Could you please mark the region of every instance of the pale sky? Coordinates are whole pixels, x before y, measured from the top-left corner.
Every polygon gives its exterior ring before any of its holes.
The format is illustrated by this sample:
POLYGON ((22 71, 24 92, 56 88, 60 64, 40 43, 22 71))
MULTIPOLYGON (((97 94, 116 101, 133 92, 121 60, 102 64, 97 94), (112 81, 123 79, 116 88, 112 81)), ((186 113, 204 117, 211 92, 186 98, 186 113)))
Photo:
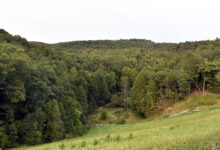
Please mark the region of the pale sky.
POLYGON ((220 0, 0 0, 0 28, 2 28, 14 35, 20 35, 30 41, 38 41, 50 43, 78 40, 121 39, 139 38, 152 40, 156 42, 177 42, 213 39, 220 36, 220 0))

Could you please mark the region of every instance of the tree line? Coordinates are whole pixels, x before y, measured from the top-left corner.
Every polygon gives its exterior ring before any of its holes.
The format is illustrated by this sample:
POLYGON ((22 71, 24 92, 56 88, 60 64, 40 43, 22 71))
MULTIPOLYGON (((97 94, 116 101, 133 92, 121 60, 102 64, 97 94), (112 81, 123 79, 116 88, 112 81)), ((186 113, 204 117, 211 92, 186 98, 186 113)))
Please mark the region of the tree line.
POLYGON ((171 104, 183 100, 190 93, 194 91, 202 91, 209 90, 213 92, 220 92, 220 40, 178 43, 157 43, 147 40, 140 40, 136 39, 130 40, 108 41, 83 41, 51 44, 47 44, 36 42, 29 42, 25 39, 19 36, 14 36, 1 29, 0 32, 0 135, 0 147, 11 147, 23 144, 31 145, 54 141, 81 135, 87 131, 87 116, 101 106, 105 106, 130 108, 147 117, 167 103, 171 104))

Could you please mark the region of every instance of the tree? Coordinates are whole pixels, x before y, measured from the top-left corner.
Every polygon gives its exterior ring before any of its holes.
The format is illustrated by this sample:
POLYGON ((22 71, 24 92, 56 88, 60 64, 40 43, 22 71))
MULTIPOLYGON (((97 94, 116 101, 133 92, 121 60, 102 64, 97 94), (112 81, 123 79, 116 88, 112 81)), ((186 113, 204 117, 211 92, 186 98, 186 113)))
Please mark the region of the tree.
POLYGON ((157 94, 158 88, 156 84, 156 81, 151 79, 150 81, 149 79, 148 86, 148 90, 147 91, 149 96, 151 96, 152 100, 155 101, 158 99, 158 92, 157 94))
POLYGON ((217 91, 220 92, 220 72, 218 72, 215 76, 215 77, 217 81, 215 84, 216 86, 217 91))
POLYGON ((124 101, 124 107, 126 111, 128 108, 129 92, 131 86, 132 88, 133 82, 137 74, 137 71, 134 69, 132 69, 128 67, 123 67, 121 73, 122 71, 121 82, 122 90, 124 101))
MULTIPOLYGON (((193 52, 189 52, 185 54, 182 58, 180 64, 182 70, 186 70, 184 71, 189 75, 190 79, 189 80, 193 83, 191 83, 194 87, 195 85, 195 89, 200 92, 199 81, 198 82, 199 78, 198 80, 199 74, 198 75, 199 66, 200 62, 201 64, 199 57, 192 53, 193 52)), ((193 86, 192 89, 193 91, 193 86)))
POLYGON ((76 98, 77 101, 81 104, 82 110, 85 115, 88 113, 88 105, 86 89, 87 85, 85 78, 82 76, 80 76, 80 74, 76 68, 74 66, 70 71, 70 80, 72 88, 74 91, 76 98))
POLYGON ((146 105, 145 116, 148 117, 154 109, 154 102, 152 96, 146 96, 145 101, 146 101, 146 105))
POLYGON ((39 126, 38 122, 35 118, 33 114, 28 114, 22 122, 21 127, 22 125, 21 129, 22 127, 21 131, 19 131, 23 140, 24 143, 29 145, 40 144, 42 141, 42 134, 39 128, 39 126))
POLYGON ((142 70, 137 76, 134 82, 134 84, 131 91, 131 95, 132 105, 134 109, 138 112, 142 114, 145 114, 146 103, 145 98, 147 91, 146 87, 147 83, 147 80, 148 72, 144 70, 142 70))
POLYGON ((59 106, 56 100, 52 100, 47 103, 45 108, 46 116, 46 126, 45 133, 44 137, 47 142, 49 142, 61 139, 63 136, 63 123, 61 119, 61 115, 60 111, 59 106))
POLYGON ((98 106, 98 102, 97 101, 99 96, 98 93, 98 86, 96 80, 96 78, 94 74, 90 74, 92 75, 89 75, 88 82, 88 108, 89 112, 90 112, 94 111, 97 107, 98 106))
POLYGON ((212 79, 213 81, 214 77, 218 70, 217 63, 216 61, 208 61, 206 58, 201 65, 200 64, 199 69, 203 77, 203 95, 206 89, 207 83, 212 84, 213 84, 212 79))
POLYGON ((0 148, 5 148, 9 143, 9 139, 6 132, 5 127, 3 125, 2 121, 0 121, 0 148))
POLYGON ((215 76, 216 79, 219 83, 220 81, 220 72, 218 72, 215 76))
POLYGON ((81 106, 75 99, 71 97, 66 96, 62 98, 62 104, 63 108, 62 111, 62 116, 64 124, 65 131, 66 137, 74 137, 81 134, 83 131, 83 126, 81 120, 80 120, 82 112, 81 107, 81 106))
POLYGON ((124 105, 125 110, 129 109, 128 108, 128 101, 129 97, 128 96, 128 92, 129 80, 127 76, 122 77, 121 79, 123 90, 124 105))

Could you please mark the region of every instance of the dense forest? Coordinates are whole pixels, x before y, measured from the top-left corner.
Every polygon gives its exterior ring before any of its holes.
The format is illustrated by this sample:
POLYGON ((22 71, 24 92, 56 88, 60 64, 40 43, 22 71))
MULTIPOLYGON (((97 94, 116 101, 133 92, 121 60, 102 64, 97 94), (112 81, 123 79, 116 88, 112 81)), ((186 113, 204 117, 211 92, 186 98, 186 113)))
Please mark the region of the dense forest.
POLYGON ((186 96, 195 91, 203 92, 207 90, 218 93, 220 92, 220 40, 178 43, 156 43, 148 40, 138 39, 112 41, 108 40, 100 41, 80 41, 52 44, 48 44, 37 42, 30 42, 19 36, 14 36, 2 29, 0 31, 0 143, 0 147, 12 147, 23 144, 30 145, 49 142, 81 135, 88 130, 87 121, 87 116, 99 107, 107 105, 111 107, 123 107, 132 109, 146 118, 156 111, 163 109, 164 105, 172 104, 178 101, 184 100, 186 96))

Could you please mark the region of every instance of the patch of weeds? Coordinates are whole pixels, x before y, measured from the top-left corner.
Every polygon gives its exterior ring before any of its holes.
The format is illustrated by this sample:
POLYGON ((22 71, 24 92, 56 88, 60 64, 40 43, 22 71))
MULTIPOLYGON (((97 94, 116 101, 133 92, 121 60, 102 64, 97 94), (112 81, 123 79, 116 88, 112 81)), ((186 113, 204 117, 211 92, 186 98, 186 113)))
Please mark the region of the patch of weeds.
POLYGON ((117 135, 116 140, 116 141, 120 141, 120 135, 117 135))
POLYGON ((105 120, 109 118, 109 115, 108 114, 105 110, 101 113, 100 118, 101 120, 105 120))
POLYGON ((129 139, 132 139, 133 138, 133 134, 131 133, 130 132, 129 139))
POLYGON ((115 111, 115 114, 119 114, 123 112, 122 110, 119 110, 115 111))
POLYGON ((98 145, 98 140, 94 139, 93 143, 94 147, 96 145, 98 145))
POLYGON ((106 140, 109 140, 111 137, 109 133, 106 137, 106 140))
POLYGON ((126 122, 126 120, 124 118, 120 118, 117 122, 117 124, 125 124, 126 122))
POLYGON ((81 146, 81 147, 85 147, 86 146, 86 142, 84 141, 82 141, 81 146))
POLYGON ((65 146, 64 143, 63 143, 59 145, 59 148, 62 150, 66 147, 65 146))
POLYGON ((130 115, 127 113, 123 116, 126 118, 129 118, 130 115))
POLYGON ((77 146, 74 144, 72 144, 71 147, 73 149, 77 146))
POLYGON ((212 149, 215 150, 219 150, 220 148, 220 144, 218 144, 214 142, 213 144, 212 142, 212 149))

